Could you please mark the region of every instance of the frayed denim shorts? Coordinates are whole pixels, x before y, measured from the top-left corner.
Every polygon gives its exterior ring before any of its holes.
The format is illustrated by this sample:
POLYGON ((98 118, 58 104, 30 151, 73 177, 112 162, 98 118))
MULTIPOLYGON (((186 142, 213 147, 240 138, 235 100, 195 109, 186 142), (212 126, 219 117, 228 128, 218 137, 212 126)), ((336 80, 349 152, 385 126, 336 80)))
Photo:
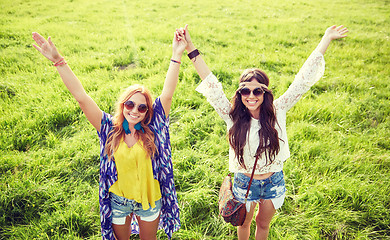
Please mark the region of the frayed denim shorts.
MULTIPOLYGON (((284 176, 283 171, 275 173, 268 178, 261 180, 253 179, 248 196, 247 203, 256 202, 260 202, 261 199, 268 199, 272 200, 275 209, 280 208, 283 204, 285 197, 285 192, 286 192, 284 176)), ((234 173, 233 192, 234 195, 237 200, 243 203, 245 202, 245 196, 249 185, 250 177, 249 177, 242 173, 234 173)), ((248 211, 248 204, 247 209, 248 211)))
POLYGON ((128 199, 124 197, 119 196, 111 192, 110 193, 110 201, 112 212, 112 223, 119 225, 124 225, 127 216, 131 215, 133 213, 140 217, 140 220, 150 222, 155 220, 159 217, 161 208, 161 198, 155 202, 156 207, 152 209, 149 203, 149 209, 143 210, 141 203, 138 203, 133 200, 128 199))

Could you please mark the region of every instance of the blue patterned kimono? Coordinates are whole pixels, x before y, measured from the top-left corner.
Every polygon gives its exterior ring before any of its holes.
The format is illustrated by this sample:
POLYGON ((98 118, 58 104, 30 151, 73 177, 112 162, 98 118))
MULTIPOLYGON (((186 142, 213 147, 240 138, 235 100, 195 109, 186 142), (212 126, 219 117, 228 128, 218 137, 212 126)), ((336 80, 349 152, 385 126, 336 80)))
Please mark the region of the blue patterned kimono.
MULTIPOLYGON (((180 228, 179 211, 176 192, 173 177, 173 171, 171 157, 171 150, 169 132, 169 118, 166 117, 159 97, 157 98, 153 105, 154 112, 149 127, 153 132, 155 136, 155 144, 158 151, 152 159, 152 163, 154 178, 159 181, 162 198, 162 206, 160 218, 159 229, 163 229, 169 238, 172 238, 172 233, 180 228)), ((111 209, 109 195, 109 187, 117 181, 117 174, 115 162, 110 160, 105 152, 105 144, 109 133, 113 127, 112 116, 103 111, 100 133, 98 132, 100 140, 100 167, 99 190, 99 199, 102 239, 115 239, 113 232, 111 220, 111 209)), ((132 226, 132 233, 139 234, 139 226, 133 213, 132 226)))

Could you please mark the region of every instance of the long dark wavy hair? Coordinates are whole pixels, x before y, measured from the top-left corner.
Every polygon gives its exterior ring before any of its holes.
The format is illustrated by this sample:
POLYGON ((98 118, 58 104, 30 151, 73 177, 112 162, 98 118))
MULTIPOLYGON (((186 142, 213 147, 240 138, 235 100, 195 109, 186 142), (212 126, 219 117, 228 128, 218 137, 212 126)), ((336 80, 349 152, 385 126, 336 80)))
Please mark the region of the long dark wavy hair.
MULTIPOLYGON (((264 89, 263 103, 260 106, 260 112, 258 117, 260 126, 258 133, 260 141, 255 155, 260 157, 265 153, 268 165, 273 162, 276 155, 280 150, 278 133, 275 127, 277 123, 275 108, 273 103, 274 99, 272 92, 268 89, 264 89)), ((230 129, 228 135, 230 144, 234 150, 240 165, 246 169, 243 157, 243 151, 247 141, 247 133, 250 127, 251 114, 244 104, 243 104, 241 95, 239 91, 237 91, 231 101, 232 108, 229 114, 233 122, 233 125, 230 129)), ((254 79, 268 87, 269 85, 269 79, 265 72, 259 69, 254 68, 252 69, 246 69, 242 74, 240 78, 240 83, 245 82, 249 82, 254 79)))

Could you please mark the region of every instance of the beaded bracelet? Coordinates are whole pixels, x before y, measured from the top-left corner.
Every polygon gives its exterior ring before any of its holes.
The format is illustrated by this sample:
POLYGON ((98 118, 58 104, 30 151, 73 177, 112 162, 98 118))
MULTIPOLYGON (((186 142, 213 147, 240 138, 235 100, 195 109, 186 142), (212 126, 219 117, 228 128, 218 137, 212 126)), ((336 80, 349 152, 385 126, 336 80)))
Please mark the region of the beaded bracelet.
POLYGON ((55 67, 67 64, 68 63, 64 60, 63 56, 60 60, 53 64, 54 67, 55 65, 55 67))
POLYGON ((200 54, 198 50, 199 49, 196 49, 192 51, 188 54, 188 56, 190 60, 196 57, 200 54))
POLYGON ((179 61, 177 61, 173 59, 172 59, 169 61, 180 64, 182 63, 179 61))

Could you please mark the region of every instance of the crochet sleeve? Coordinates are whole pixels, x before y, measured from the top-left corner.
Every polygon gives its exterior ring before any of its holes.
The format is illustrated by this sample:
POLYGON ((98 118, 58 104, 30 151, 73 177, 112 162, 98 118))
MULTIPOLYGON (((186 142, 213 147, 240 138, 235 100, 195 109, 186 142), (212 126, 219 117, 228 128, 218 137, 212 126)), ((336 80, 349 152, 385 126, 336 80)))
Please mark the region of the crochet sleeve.
POLYGON ((275 101, 275 105, 277 109, 283 110, 287 112, 290 109, 297 103, 303 94, 307 92, 310 88, 312 86, 323 76, 325 68, 325 63, 323 55, 319 52, 316 49, 309 57, 304 64, 296 76, 293 82, 289 87, 287 91, 275 101))
POLYGON ((195 90, 202 94, 207 98, 207 100, 225 122, 228 122, 230 119, 229 114, 231 107, 230 103, 225 94, 223 91, 222 84, 221 84, 213 73, 210 73, 201 83, 195 90))

